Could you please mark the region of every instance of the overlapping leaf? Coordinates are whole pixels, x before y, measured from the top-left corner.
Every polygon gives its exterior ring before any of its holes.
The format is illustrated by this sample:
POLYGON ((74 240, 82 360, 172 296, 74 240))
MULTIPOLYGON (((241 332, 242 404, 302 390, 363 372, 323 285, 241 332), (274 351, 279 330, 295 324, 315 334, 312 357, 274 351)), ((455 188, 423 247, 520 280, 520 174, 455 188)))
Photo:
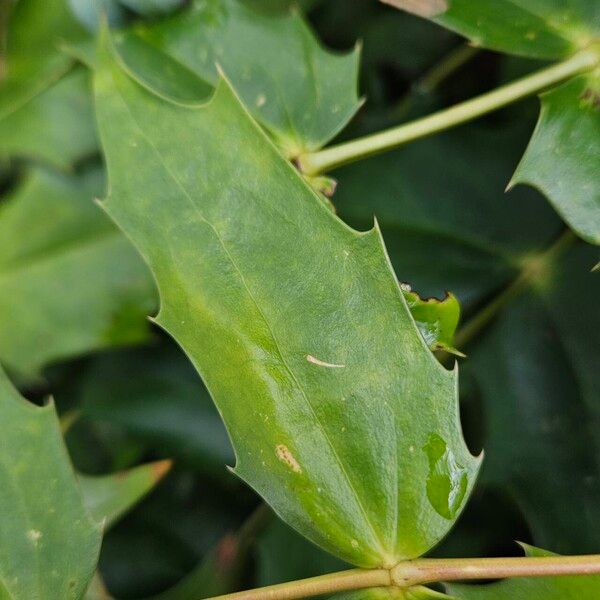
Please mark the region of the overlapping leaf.
POLYGON ((120 41, 123 56, 136 76, 147 85, 179 100, 190 101, 190 91, 182 88, 179 78, 190 72, 211 86, 217 85, 219 65, 230 79, 246 105, 266 127, 290 156, 318 148, 328 141, 349 121, 360 105, 356 95, 358 63, 358 49, 351 54, 336 56, 323 49, 298 13, 271 17, 249 8, 237 0, 194 0, 189 9, 155 25, 140 27, 120 41), (167 69, 152 49, 161 51, 177 64, 167 69), (176 68, 180 76, 176 78, 167 75, 176 68), (140 40, 147 42, 145 52, 140 40))
POLYGON ((488 0, 474 4, 468 0, 383 0, 391 4, 429 18, 466 36, 475 44, 509 53, 539 58, 556 59, 569 56, 582 49, 597 55, 597 66, 542 96, 542 111, 538 125, 526 153, 511 183, 528 183, 542 190, 556 209, 571 227, 584 239, 595 244, 600 244, 600 180, 596 175, 600 169, 600 6, 595 0, 580 0, 569 2, 554 0, 488 0))
POLYGON ((228 426, 237 455, 236 472, 266 498, 284 520, 323 547, 357 565, 374 566, 423 553, 447 532, 463 506, 473 484, 479 462, 468 453, 460 432, 456 402, 456 373, 443 370, 425 345, 411 317, 390 267, 377 228, 363 235, 348 228, 327 210, 256 126, 226 83, 221 83, 209 105, 185 108, 159 99, 132 81, 105 47, 95 78, 97 114, 111 180, 111 193, 105 204, 107 211, 130 236, 150 264, 161 289, 162 307, 157 321, 179 341, 201 373, 228 426))
POLYGON ((0 360, 9 367, 26 375, 35 375, 49 362, 87 352, 94 349, 138 341, 147 337, 148 327, 144 314, 155 302, 154 285, 146 268, 133 249, 92 200, 101 187, 101 178, 96 171, 76 177, 69 177, 38 170, 32 172, 21 185, 0 207, 0 360))
POLYGON ((0 413, 2 417, 3 431, 0 453, 0 595, 8 600, 53 600, 60 598, 75 600, 81 598, 94 572, 101 540, 100 526, 87 513, 63 442, 53 404, 38 408, 24 400, 12 386, 0 370, 0 413))

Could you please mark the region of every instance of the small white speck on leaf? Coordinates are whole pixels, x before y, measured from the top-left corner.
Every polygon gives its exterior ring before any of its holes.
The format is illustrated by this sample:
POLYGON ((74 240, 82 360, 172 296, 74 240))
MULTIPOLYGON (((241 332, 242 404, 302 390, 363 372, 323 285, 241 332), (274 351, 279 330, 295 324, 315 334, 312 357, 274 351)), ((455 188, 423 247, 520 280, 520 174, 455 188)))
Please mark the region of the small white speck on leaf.
POLYGON ((266 96, 263 94, 259 94, 256 100, 256 106, 260 108, 261 107, 265 105, 266 101, 266 96))
POLYGON ((39 541, 42 536, 42 532, 38 530, 34 529, 32 529, 27 531, 27 537, 32 541, 35 546, 37 546, 39 541))
POLYGON ((289 467, 293 471, 297 473, 301 473, 302 471, 300 465, 295 458, 286 445, 282 444, 276 445, 276 451, 277 457, 289 467))
POLYGON ((338 364, 326 362, 319 359, 311 355, 306 355, 306 360, 311 363, 316 365, 328 368, 345 368, 345 364, 338 364))
POLYGON ((354 548, 358 548, 359 546, 358 541, 356 539, 352 539, 351 542, 352 547, 354 548))

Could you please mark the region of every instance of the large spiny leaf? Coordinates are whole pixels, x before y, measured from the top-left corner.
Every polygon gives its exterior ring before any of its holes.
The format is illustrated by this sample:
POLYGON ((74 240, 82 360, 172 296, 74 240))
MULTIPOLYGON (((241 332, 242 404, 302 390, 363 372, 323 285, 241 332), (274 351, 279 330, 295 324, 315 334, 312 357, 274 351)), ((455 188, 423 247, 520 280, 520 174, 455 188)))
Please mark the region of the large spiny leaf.
POLYGON ((111 178, 106 210, 134 241, 154 271, 163 303, 157 321, 178 340, 199 370, 224 418, 237 453, 236 472, 266 498, 281 517, 319 545, 355 564, 373 567, 424 553, 447 532, 463 507, 479 466, 462 441, 456 397, 456 373, 441 368, 420 336, 392 272, 377 228, 363 234, 351 230, 329 211, 257 127, 227 84, 221 82, 209 105, 185 108, 160 99, 133 82, 118 64, 109 47, 103 47, 95 83, 98 122, 111 178))
POLYGON ((58 599, 75 600, 82 596, 93 574, 101 541, 100 526, 94 523, 86 511, 63 441, 53 405, 37 407, 25 401, 12 386, 0 369, 0 413, 3 429, 0 453, 0 597, 7 600, 54 600, 58 599))

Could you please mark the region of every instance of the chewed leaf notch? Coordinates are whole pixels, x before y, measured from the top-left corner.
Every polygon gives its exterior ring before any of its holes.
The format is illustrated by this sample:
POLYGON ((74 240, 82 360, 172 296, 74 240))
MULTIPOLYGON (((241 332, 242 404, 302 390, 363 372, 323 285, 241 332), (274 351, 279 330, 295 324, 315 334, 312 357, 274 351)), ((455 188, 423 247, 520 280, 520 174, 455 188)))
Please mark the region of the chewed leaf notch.
POLYGON ((163 100, 139 85, 122 69, 105 35, 101 45, 95 83, 97 117, 109 173, 110 193, 103 207, 136 244, 156 277, 162 304, 156 321, 180 343, 200 373, 227 426, 237 457, 235 472, 260 493, 286 522, 323 548, 364 568, 385 565, 424 553, 447 533, 473 486, 480 461, 470 455, 461 434, 457 401, 457 371, 447 371, 438 363, 419 332, 392 271, 377 227, 366 233, 355 232, 333 215, 252 119, 228 83, 222 80, 209 104, 190 108, 163 100), (433 431, 442 438, 464 473, 466 484, 463 496, 454 502, 451 520, 440 514, 428 498, 429 459, 422 449, 433 431))

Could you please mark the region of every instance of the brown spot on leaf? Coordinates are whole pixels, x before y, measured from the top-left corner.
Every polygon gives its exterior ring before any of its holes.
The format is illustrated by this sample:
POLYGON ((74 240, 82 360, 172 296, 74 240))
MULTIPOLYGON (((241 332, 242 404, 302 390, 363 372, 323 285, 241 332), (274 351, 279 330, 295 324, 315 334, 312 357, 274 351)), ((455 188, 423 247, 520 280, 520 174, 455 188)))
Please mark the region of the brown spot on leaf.
POLYGON ((423 17, 429 18, 434 17, 443 13, 448 9, 448 4, 447 0, 381 0, 382 2, 423 17))
POLYGON ((293 471, 301 474, 302 470, 299 464, 293 455, 287 447, 287 446, 280 444, 276 446, 276 452, 279 459, 283 462, 293 471))

